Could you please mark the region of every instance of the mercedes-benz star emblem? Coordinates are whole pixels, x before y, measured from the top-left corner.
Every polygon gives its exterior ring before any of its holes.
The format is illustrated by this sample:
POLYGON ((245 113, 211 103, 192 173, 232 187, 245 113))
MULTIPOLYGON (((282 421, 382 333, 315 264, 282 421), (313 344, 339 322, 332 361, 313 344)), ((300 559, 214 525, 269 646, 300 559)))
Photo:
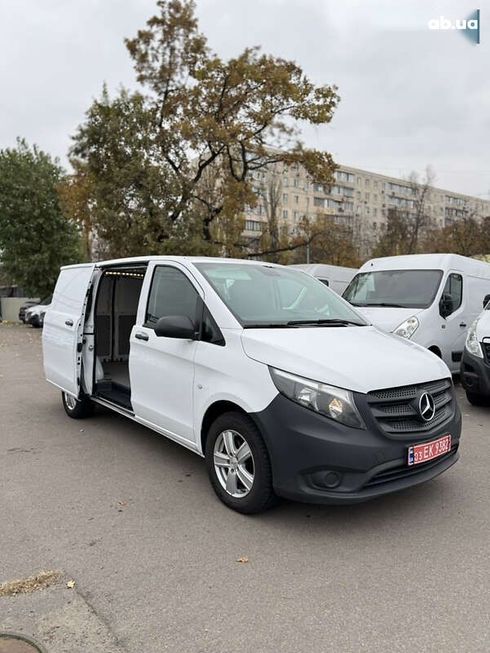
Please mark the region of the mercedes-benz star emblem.
POLYGON ((418 407, 420 415, 424 421, 428 421, 432 420, 435 414, 435 402, 433 396, 428 393, 424 392, 419 398, 418 407))

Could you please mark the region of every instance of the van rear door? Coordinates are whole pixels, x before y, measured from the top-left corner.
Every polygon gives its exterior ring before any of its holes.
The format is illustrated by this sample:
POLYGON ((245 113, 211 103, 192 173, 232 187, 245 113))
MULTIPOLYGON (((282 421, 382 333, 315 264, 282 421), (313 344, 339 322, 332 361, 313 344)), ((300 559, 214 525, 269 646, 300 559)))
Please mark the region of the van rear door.
POLYGON ((44 369, 47 380, 78 398, 80 391, 81 359, 84 318, 95 264, 76 265, 62 268, 56 284, 51 305, 45 316, 43 334, 43 353, 44 369))

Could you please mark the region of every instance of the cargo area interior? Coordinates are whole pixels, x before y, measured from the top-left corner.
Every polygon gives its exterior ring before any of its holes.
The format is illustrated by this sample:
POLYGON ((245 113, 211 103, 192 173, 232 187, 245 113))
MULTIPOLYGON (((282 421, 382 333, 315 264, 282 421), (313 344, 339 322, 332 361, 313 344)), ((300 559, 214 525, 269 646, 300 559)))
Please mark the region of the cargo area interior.
POLYGON ((95 311, 95 394, 130 410, 132 409, 129 370, 130 333, 136 321, 138 304, 145 271, 141 266, 131 268, 118 268, 105 270, 98 287, 95 311))

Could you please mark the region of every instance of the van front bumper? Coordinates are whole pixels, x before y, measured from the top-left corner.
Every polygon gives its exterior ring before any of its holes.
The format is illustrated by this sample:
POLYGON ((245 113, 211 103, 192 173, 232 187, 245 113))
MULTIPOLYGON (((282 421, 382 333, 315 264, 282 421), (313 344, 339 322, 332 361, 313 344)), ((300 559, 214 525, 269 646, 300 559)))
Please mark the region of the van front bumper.
POLYGON ((429 433, 407 435, 402 439, 389 437, 366 416, 367 429, 357 429, 340 424, 300 405, 279 394, 264 411, 251 415, 260 429, 269 452, 272 466, 274 491, 281 496, 302 502, 328 504, 356 503, 414 486, 432 479, 450 468, 459 458, 458 450, 461 431, 461 414, 454 398, 454 411, 450 419, 429 433), (408 466, 408 446, 431 441, 450 433, 452 446, 449 453, 423 464, 408 466))
POLYGON ((465 348, 462 359, 461 366, 461 383, 467 392, 488 397, 490 397, 490 363, 483 358, 478 357, 471 354, 465 348))

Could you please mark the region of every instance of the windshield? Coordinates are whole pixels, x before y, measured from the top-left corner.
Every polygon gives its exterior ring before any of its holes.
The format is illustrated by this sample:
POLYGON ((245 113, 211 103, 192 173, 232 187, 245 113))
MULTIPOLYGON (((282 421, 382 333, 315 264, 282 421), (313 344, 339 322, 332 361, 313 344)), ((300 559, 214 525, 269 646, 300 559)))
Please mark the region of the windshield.
POLYGON ((384 270, 357 274, 343 293, 345 299, 355 306, 381 306, 411 308, 426 308, 431 305, 434 299, 442 277, 442 271, 438 270, 384 270))
POLYGON ((226 305, 233 313, 244 327, 291 326, 312 325, 321 324, 327 326, 342 325, 356 325, 363 326, 367 323, 337 295, 318 280, 302 272, 261 264, 207 262, 194 264, 213 287, 226 305))

